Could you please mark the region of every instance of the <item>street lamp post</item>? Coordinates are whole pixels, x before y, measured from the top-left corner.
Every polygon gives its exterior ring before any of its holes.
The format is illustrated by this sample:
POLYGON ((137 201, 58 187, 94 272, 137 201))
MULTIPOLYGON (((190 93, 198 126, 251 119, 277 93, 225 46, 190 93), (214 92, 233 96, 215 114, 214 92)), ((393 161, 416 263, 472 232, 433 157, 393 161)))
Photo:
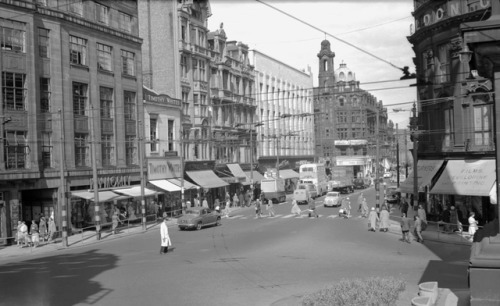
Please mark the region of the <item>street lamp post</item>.
POLYGON ((379 170, 380 167, 379 162, 379 157, 380 153, 379 146, 379 111, 377 106, 376 111, 376 160, 375 164, 376 168, 376 199, 375 204, 376 202, 376 207, 379 208, 380 206, 380 191, 379 170))
POLYGON ((138 149, 139 162, 140 180, 140 187, 141 199, 142 229, 146 231, 146 211, 145 206, 144 177, 144 137, 143 139, 144 134, 142 126, 142 120, 139 120, 139 126, 138 149))
POLYGON ((417 110, 416 109, 416 105, 414 102, 412 109, 412 116, 410 119, 411 141, 413 141, 413 160, 414 158, 413 167, 414 180, 413 193, 413 207, 417 207, 418 203, 418 166, 417 168, 418 160, 418 153, 417 155, 418 149, 418 118, 416 114, 417 110))

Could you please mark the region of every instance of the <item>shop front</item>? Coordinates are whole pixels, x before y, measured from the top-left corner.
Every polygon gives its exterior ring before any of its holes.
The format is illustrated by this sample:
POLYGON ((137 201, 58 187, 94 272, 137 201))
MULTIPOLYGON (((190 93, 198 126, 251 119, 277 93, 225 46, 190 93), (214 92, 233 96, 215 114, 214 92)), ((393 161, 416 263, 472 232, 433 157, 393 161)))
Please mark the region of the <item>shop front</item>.
POLYGON ((478 221, 480 226, 492 221, 495 217, 493 202, 490 195, 495 188, 496 178, 496 165, 495 160, 481 159, 483 160, 449 160, 446 165, 443 171, 430 191, 431 197, 431 201, 441 212, 444 206, 450 207, 454 206, 457 211, 459 220, 464 226, 464 230, 467 230, 468 221, 467 220, 471 212, 475 212, 475 217, 478 221))
POLYGON ((217 176, 213 170, 215 167, 215 161, 190 161, 185 163, 186 178, 189 178, 193 184, 195 184, 201 187, 200 192, 200 203, 202 203, 203 199, 206 199, 210 208, 214 208, 214 203, 215 199, 224 199, 226 190, 229 184, 217 176))

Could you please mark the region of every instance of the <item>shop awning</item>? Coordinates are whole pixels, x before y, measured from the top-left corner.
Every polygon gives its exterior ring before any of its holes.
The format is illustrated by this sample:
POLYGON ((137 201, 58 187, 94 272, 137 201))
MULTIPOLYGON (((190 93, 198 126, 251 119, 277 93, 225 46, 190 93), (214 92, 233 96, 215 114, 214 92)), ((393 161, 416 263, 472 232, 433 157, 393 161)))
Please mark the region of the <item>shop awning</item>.
POLYGON ((489 196, 492 188, 496 180, 496 169, 495 160, 449 160, 446 167, 436 183, 430 192, 434 194, 450 194, 457 195, 480 196, 489 196))
MULTIPOLYGON (((141 187, 139 186, 135 186, 130 188, 118 189, 114 190, 114 192, 118 193, 132 197, 140 197, 141 195, 141 187)), ((157 192, 153 190, 146 188, 144 188, 144 196, 151 196, 157 194, 157 192)))
POLYGON ((496 180, 489 194, 490 199, 490 203, 493 204, 498 204, 497 199, 497 187, 496 180))
POLYGON ((279 173, 280 177, 284 179, 299 178, 299 173, 295 172, 294 170, 288 169, 282 169, 284 170, 279 170, 279 173))
POLYGON ((183 184, 184 186, 184 188, 185 190, 190 189, 199 189, 200 187, 189 182, 190 181, 185 180, 184 179, 182 184, 181 180, 177 179, 166 179, 170 182, 176 185, 180 188, 182 185, 183 184))
MULTIPOLYGON (((417 172, 418 177, 417 180, 419 193, 424 191, 424 187, 430 184, 432 179, 443 164, 444 160, 418 160, 417 167, 417 172)), ((411 171, 405 181, 400 184, 400 189, 402 193, 406 193, 413 194, 414 188, 414 173, 415 172, 411 171)))
POLYGON ((167 180, 152 180, 148 182, 159 188, 168 192, 172 192, 181 191, 181 187, 178 186, 172 183, 167 180))
MULTIPOLYGON (((253 173, 253 182, 256 183, 260 183, 260 181, 264 179, 264 176, 262 175, 258 172, 254 170, 253 173)), ((250 183, 251 172, 249 171, 247 172, 245 172, 245 173, 247 177, 246 182, 250 183)))
MULTIPOLYGON (((98 193, 98 201, 101 202, 105 202, 115 199, 113 198, 117 198, 121 195, 115 193, 111 191, 101 191, 99 192, 98 193)), ((72 196, 82 198, 87 200, 94 201, 94 192, 92 191, 72 191, 71 194, 72 196)))
POLYGON ((201 170, 199 171, 186 171, 186 174, 195 182, 200 186, 208 189, 228 186, 229 184, 224 181, 220 178, 211 170, 201 170))
POLYGON ((241 181, 239 182, 244 182, 246 180, 246 176, 244 171, 242 169, 239 164, 227 164, 227 166, 231 172, 233 176, 239 179, 241 181))

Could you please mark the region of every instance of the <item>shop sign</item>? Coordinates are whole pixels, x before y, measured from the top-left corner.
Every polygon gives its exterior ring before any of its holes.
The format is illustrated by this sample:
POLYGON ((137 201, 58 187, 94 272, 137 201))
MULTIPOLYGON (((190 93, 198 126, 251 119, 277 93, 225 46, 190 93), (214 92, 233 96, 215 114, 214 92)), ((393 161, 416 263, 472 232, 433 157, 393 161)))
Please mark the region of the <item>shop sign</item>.
POLYGON ((360 139, 358 140, 335 140, 335 146, 352 146, 361 145, 365 145, 367 144, 367 140, 360 139))
POLYGON ((174 99, 169 96, 165 94, 157 94, 145 88, 143 88, 143 97, 146 102, 150 102, 154 103, 167 105, 181 108, 181 101, 177 99, 174 99))
MULTIPOLYGON (((131 186, 131 177, 128 175, 124 175, 122 176, 115 176, 99 177, 97 181, 97 187, 99 190, 104 189, 109 189, 119 187, 124 187, 131 186)), ((90 182, 89 182, 91 189, 93 189, 94 183, 93 178, 90 178, 90 182)))
POLYGON ((148 158, 147 163, 148 176, 148 180, 154 180, 161 179, 174 178, 181 177, 181 158, 148 158))
POLYGON ((473 4, 466 3, 466 1, 456 0, 452 0, 454 1, 449 1, 437 7, 435 7, 429 10, 422 15, 417 17, 415 21, 416 25, 416 30, 426 27, 446 19, 454 17, 460 15, 472 12, 479 10, 485 9, 491 6, 491 0, 480 0, 473 4))

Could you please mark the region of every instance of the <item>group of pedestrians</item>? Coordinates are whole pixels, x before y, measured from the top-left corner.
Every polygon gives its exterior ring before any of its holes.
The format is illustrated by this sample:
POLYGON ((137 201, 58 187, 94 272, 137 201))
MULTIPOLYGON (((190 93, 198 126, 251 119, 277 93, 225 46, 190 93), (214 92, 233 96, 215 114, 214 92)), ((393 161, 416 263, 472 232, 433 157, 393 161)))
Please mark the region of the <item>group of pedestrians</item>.
POLYGON ((57 234, 57 229, 53 217, 50 217, 48 223, 45 221, 45 217, 40 217, 39 225, 33 220, 29 229, 25 221, 18 221, 16 240, 18 247, 30 246, 37 247, 40 245, 40 242, 46 242, 44 241, 52 242, 55 238, 57 234))
POLYGON ((388 232, 389 226, 389 218, 390 214, 388 209, 386 205, 383 205, 381 210, 378 213, 375 208, 376 207, 372 207, 368 215, 368 223, 369 231, 377 232, 377 228, 382 232, 388 232))

